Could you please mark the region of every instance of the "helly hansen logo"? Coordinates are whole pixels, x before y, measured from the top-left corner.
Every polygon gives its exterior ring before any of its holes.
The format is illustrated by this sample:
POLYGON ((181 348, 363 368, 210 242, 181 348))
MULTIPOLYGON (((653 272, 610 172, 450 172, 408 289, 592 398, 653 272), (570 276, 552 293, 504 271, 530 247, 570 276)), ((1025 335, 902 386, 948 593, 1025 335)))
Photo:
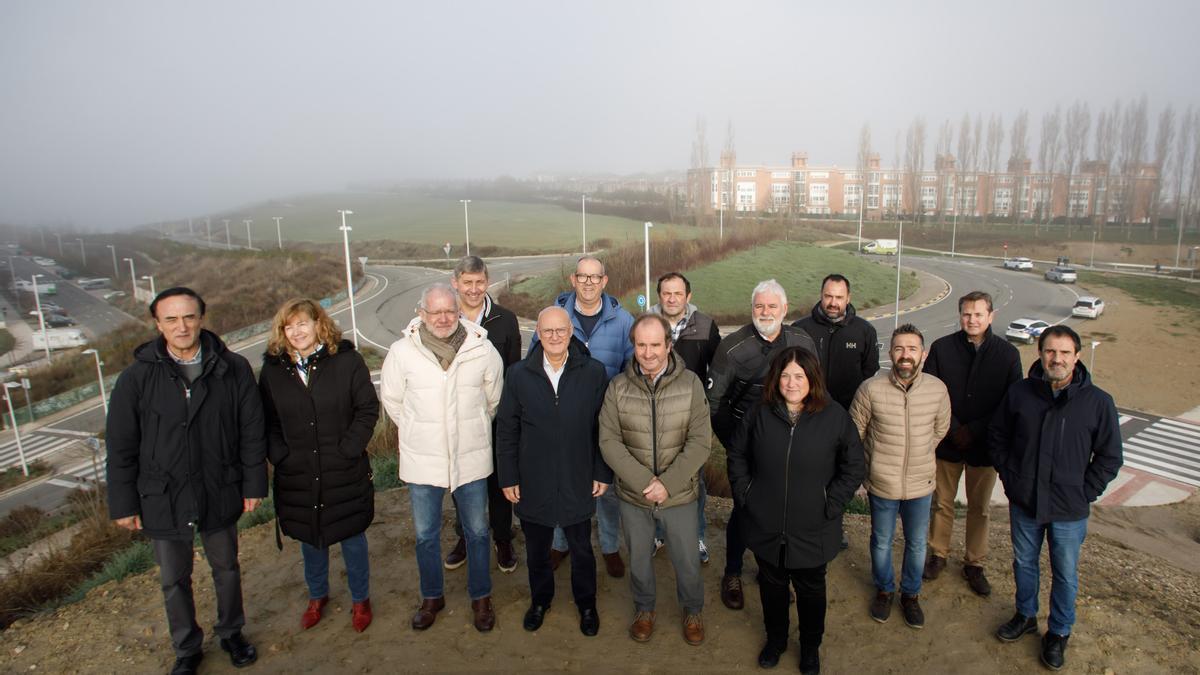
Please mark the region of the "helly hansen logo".
POLYGON ((857 349, 857 343, 855 342, 846 342, 845 347, 846 349, 850 350, 857 349))

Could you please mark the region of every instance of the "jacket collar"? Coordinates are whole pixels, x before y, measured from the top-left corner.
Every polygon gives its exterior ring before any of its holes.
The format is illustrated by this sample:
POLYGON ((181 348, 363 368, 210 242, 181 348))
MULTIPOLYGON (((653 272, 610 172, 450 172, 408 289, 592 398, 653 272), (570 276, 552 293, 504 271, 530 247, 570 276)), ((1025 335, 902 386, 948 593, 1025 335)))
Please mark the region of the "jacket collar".
MULTIPOLYGON (((616 316, 616 311, 619 307, 619 303, 616 298, 606 293, 602 293, 600 300, 600 311, 598 315, 598 322, 602 323, 612 319, 616 316)), ((576 292, 572 291, 561 293, 556 300, 556 304, 566 310, 574 323, 578 321, 575 315, 576 292)))
MULTIPOLYGON (((486 340, 487 330, 475 323, 460 317, 459 322, 467 330, 467 336, 459 352, 461 354, 478 346, 482 341, 486 340)), ((412 319, 403 331, 406 338, 414 340, 414 344, 418 346, 422 352, 429 352, 428 348, 421 341, 419 329, 422 321, 418 315, 412 319)))
MULTIPOLYGON (((974 346, 966 332, 960 328, 956 333, 961 344, 968 349, 975 350, 974 346)), ((991 324, 985 330, 982 341, 979 346, 979 350, 982 351, 992 339, 994 334, 991 324)))
MULTIPOLYGON (((1076 362, 1071 381, 1059 397, 1063 402, 1080 394, 1084 388, 1092 386, 1091 377, 1089 372, 1081 361, 1076 362)), ((1033 383, 1036 391, 1044 398, 1055 400, 1052 387, 1045 377, 1045 371, 1039 358, 1033 362, 1028 372, 1028 377, 1033 383)))
MULTIPOLYGON (((680 363, 679 358, 675 351, 671 350, 668 355, 668 360, 663 372, 657 382, 656 387, 664 387, 680 376, 684 369, 680 363)), ((642 388, 649 391, 650 386, 635 357, 631 358, 626 367, 625 373, 642 388)))
MULTIPOLYGON (((590 351, 576 336, 572 335, 568 347, 568 355, 563 367, 564 371, 582 365, 590 356, 590 351)), ((521 362, 524 367, 534 372, 541 372, 543 368, 544 350, 544 344, 539 340, 534 342, 525 358, 521 362)))
POLYGON ((817 302, 813 307, 811 311, 811 316, 814 321, 821 325, 831 327, 848 325, 853 321, 856 316, 856 311, 852 303, 848 303, 842 320, 838 322, 832 321, 821 307, 821 303, 817 302))

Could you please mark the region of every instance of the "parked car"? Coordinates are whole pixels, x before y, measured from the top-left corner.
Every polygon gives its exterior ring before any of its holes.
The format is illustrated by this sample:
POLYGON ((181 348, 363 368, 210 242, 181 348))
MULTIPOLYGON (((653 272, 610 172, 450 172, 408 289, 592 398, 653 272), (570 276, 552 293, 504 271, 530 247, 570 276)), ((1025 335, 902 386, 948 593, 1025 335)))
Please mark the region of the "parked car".
POLYGON ((871 254, 886 255, 896 255, 898 250, 898 240, 892 239, 879 239, 864 243, 862 247, 862 252, 871 254))
POLYGON ((1041 334, 1050 324, 1042 320, 1034 318, 1020 318, 1010 323, 1005 333, 1006 337, 1010 340, 1022 341, 1028 344, 1033 344, 1041 334))
POLYGON ((42 301, 41 306, 42 310, 48 313, 61 314, 65 315, 66 311, 60 306, 52 302, 42 301))
POLYGON ((63 349, 84 346, 88 343, 81 329, 63 328, 44 331, 44 335, 42 331, 34 331, 32 335, 32 345, 35 350, 45 349, 48 342, 50 349, 63 349))
POLYGON ((107 301, 111 301, 115 299, 125 297, 127 294, 123 291, 116 290, 105 293, 102 298, 107 301))
POLYGON ((1015 257, 1004 260, 1003 267, 1007 269, 1018 270, 1033 270, 1033 262, 1030 258, 1024 257, 1015 257))
POLYGON ((58 328, 74 326, 76 322, 68 316, 47 312, 45 315, 45 322, 48 327, 54 328, 58 328))
POLYGON ((1045 274, 1046 280, 1058 283, 1075 283, 1077 280, 1077 273, 1073 268, 1056 266, 1048 270, 1045 274))
POLYGON ((1077 300, 1072 309, 1072 316, 1096 319, 1103 314, 1105 308, 1105 304, 1103 300, 1097 297, 1091 296, 1081 296, 1077 300))
POLYGON ((79 278, 76 283, 79 287, 85 290, 92 290, 106 288, 110 286, 111 280, 108 278, 79 278))
POLYGON ((57 264, 55 260, 51 258, 38 256, 33 258, 33 262, 39 266, 48 267, 52 267, 57 264))

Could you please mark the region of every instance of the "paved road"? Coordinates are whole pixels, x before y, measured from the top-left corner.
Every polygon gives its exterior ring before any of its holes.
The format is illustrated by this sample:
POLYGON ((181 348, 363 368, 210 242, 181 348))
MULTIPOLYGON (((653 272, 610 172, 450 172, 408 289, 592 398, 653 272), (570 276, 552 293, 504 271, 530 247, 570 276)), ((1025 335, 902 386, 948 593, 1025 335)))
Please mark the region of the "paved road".
MULTIPOLYGON (((57 294, 52 296, 43 296, 42 300, 58 304, 73 318, 90 338, 101 336, 131 321, 140 321, 121 310, 57 275, 52 269, 37 265, 27 258, 14 257, 13 264, 17 279, 31 280, 33 273, 42 274, 56 284, 57 294)), ((25 316, 32 329, 38 330, 37 318, 28 315, 29 307, 25 307, 25 316)))

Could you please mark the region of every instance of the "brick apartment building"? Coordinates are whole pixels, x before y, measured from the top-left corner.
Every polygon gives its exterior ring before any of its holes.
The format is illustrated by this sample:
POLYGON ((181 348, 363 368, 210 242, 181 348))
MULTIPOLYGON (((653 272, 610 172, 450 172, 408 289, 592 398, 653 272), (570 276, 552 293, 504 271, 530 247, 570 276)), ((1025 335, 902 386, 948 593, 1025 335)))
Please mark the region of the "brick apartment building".
POLYGON ((1158 190, 1159 172, 1155 164, 1140 164, 1132 176, 1109 175, 1102 162, 1084 161, 1067 186, 1066 174, 1033 172, 1030 160, 1010 161, 1006 173, 960 172, 952 155, 938 155, 932 171, 921 172, 914 182, 904 168, 882 166, 878 154, 871 154, 866 172, 834 166, 809 166, 807 152, 792 153, 790 166, 738 166, 734 155, 723 151, 719 167, 689 170, 687 181, 688 206, 707 216, 722 209, 744 213, 792 213, 808 215, 857 217, 865 199, 864 219, 877 220, 919 212, 924 217, 1013 218, 1039 221, 1063 217, 1098 220, 1103 213, 1108 223, 1123 219, 1125 199, 1133 199, 1130 222, 1148 222, 1152 195, 1158 190))

